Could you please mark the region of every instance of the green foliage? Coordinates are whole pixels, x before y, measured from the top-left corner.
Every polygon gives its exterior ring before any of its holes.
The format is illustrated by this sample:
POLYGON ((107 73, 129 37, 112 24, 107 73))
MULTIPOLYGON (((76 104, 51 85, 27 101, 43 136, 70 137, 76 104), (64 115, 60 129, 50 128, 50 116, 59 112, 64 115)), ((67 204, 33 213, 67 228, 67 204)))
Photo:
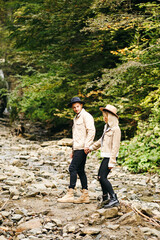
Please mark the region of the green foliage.
POLYGON ((159 15, 160 8, 159 1, 141 1, 135 0, 131 1, 111 0, 79 0, 67 1, 57 0, 19 0, 9 1, 0 0, 0 45, 0 59, 6 59, 1 66, 9 82, 17 83, 9 98, 9 104, 12 109, 12 118, 27 118, 45 123, 52 122, 55 128, 69 125, 69 120, 73 115, 72 111, 67 108, 67 104, 73 96, 78 95, 85 101, 87 110, 92 113, 96 121, 97 137, 102 134, 103 122, 99 106, 103 106, 109 103, 117 106, 120 120, 123 141, 132 138, 131 142, 125 142, 121 149, 121 162, 128 164, 131 171, 140 172, 146 171, 157 166, 157 159, 159 148, 156 144, 157 138, 153 126, 159 124, 158 116, 160 67, 159 56, 159 30, 160 26, 159 15), (151 130, 153 146, 148 143, 145 138, 146 126, 151 130))
MULTIPOLYGON (((9 105, 12 106, 12 114, 16 114, 16 117, 25 117, 34 121, 40 121, 44 122, 49 121, 54 121, 54 125, 59 124, 57 117, 59 114, 59 109, 62 108, 61 106, 63 103, 63 108, 66 108, 65 95, 67 95, 66 89, 68 88, 66 81, 65 83, 65 78, 52 73, 48 73, 44 74, 40 73, 31 76, 31 77, 27 76, 23 76, 19 84, 17 84, 17 88, 13 91, 12 91, 9 102, 9 105)), ((14 118, 14 115, 11 116, 14 118)))
POLYGON ((8 90, 5 88, 0 88, 0 97, 6 97, 8 94, 8 90))
POLYGON ((149 97, 146 97, 146 101, 143 104, 147 103, 153 106, 151 110, 151 113, 147 122, 141 121, 139 122, 137 131, 137 135, 130 141, 126 141, 122 142, 121 149, 120 147, 119 163, 123 165, 127 165, 129 170, 134 173, 149 172, 160 172, 160 118, 160 85, 158 91, 155 91, 151 93, 149 97), (155 96, 156 101, 153 102, 153 96, 155 96))

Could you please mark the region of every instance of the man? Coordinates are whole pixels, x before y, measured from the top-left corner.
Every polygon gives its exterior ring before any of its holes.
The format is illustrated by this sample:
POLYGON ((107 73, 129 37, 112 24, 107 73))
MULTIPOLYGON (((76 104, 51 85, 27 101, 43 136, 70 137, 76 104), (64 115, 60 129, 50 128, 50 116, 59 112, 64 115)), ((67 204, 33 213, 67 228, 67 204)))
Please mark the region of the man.
POLYGON ((88 193, 87 176, 86 178, 85 167, 86 159, 89 146, 93 143, 93 140, 95 136, 95 131, 94 120, 92 116, 92 115, 85 111, 83 107, 84 103, 85 102, 81 101, 79 97, 74 97, 68 105, 68 107, 72 107, 73 111, 77 114, 76 115, 73 120, 73 126, 72 130, 73 140, 73 146, 72 161, 69 167, 70 177, 70 183, 69 188, 66 195, 58 200, 58 202, 84 203, 88 203, 90 202, 88 193), (75 200, 74 197, 74 189, 76 185, 77 178, 77 174, 79 177, 81 182, 82 190, 82 194, 79 198, 75 200))

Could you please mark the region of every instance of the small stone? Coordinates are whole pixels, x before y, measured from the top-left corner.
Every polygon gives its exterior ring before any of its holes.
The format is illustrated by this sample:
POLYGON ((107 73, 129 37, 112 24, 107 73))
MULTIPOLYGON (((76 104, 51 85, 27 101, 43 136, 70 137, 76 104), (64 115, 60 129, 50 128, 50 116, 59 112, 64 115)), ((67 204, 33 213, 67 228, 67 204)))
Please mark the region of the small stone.
POLYGON ((62 225, 62 221, 59 219, 52 219, 53 222, 59 227, 63 226, 62 225))
POLYGON ((10 214, 10 212, 6 211, 1 211, 1 215, 4 217, 8 217, 10 214))
POLYGON ((125 188, 123 188, 118 191, 121 193, 127 193, 127 189, 125 188))
POLYGON ((25 235, 24 234, 20 234, 17 236, 17 240, 21 240, 25 238, 25 235))
POLYGON ((118 224, 109 224, 108 223, 107 228, 114 230, 118 229, 120 225, 118 224))
POLYGON ((91 225, 96 224, 100 224, 101 222, 100 214, 98 213, 94 213, 90 216, 89 221, 90 226, 91 225))
POLYGON ((5 238, 2 234, 0 237, 0 240, 7 240, 7 238, 5 238))
POLYGON ((101 229, 100 228, 92 227, 86 227, 80 230, 83 232, 81 233, 91 235, 96 235, 100 233, 101 231, 101 229))
POLYGON ((12 186, 14 187, 10 187, 9 190, 11 198, 12 197, 16 195, 19 195, 19 192, 16 187, 12 186))
POLYGON ((17 159, 13 161, 12 164, 12 165, 18 167, 20 167, 24 164, 19 160, 17 159))
POLYGON ((14 197, 13 195, 12 200, 18 200, 19 198, 19 196, 17 195, 15 196, 14 197))
POLYGON ((84 224, 81 223, 77 225, 80 227, 81 228, 85 227, 84 226, 84 224))
POLYGON ((68 224, 70 225, 67 225, 67 232, 70 233, 74 233, 76 231, 77 227, 77 225, 72 224, 68 224))
POLYGON ((0 177, 0 181, 6 180, 7 178, 7 176, 5 175, 1 175, 0 177))
POLYGON ((118 208, 116 207, 112 207, 114 208, 104 209, 100 209, 95 212, 99 213, 101 216, 105 216, 105 218, 112 218, 117 216, 118 214, 118 208))
POLYGON ((139 215, 137 213, 136 215, 133 211, 128 213, 127 213, 120 217, 116 222, 118 224, 120 223, 121 225, 136 224, 136 225, 140 223, 141 221, 141 219, 139 215))
POLYGON ((148 227, 141 227, 141 230, 145 235, 150 236, 154 236, 158 238, 159 240, 160 238, 160 231, 157 230, 152 228, 152 229, 148 227))
POLYGON ((41 222, 39 218, 34 218, 36 219, 32 219, 24 223, 20 224, 17 228, 17 232, 21 232, 27 230, 35 228, 40 228, 42 226, 41 222))
POLYGON ((68 138, 64 138, 60 140, 56 143, 59 145, 62 146, 67 146, 72 147, 73 141, 72 139, 68 138))
POLYGON ((160 211, 159 211, 156 209, 151 212, 153 213, 155 220, 156 218, 159 222, 160 220, 160 211))
MULTIPOLYGON (((89 235, 85 235, 87 236, 83 237, 83 239, 84 240, 92 240, 93 238, 89 235)), ((82 238, 82 237, 80 238, 81 240, 82 238)))
POLYGON ((12 216, 12 220, 15 221, 19 221, 23 216, 19 214, 15 214, 12 216))
POLYGON ((53 223, 49 222, 48 223, 44 225, 44 229, 45 228, 48 230, 54 229, 53 228, 55 225, 53 223))

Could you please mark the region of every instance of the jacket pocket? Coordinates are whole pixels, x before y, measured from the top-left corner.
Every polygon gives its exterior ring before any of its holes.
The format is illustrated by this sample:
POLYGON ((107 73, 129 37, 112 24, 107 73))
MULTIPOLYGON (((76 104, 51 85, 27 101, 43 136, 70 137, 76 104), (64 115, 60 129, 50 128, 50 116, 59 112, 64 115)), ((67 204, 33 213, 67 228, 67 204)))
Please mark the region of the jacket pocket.
POLYGON ((109 137, 110 137, 114 134, 113 133, 112 131, 108 131, 107 133, 106 131, 106 136, 109 137))
POLYGON ((82 131, 82 130, 84 127, 83 120, 82 119, 78 119, 76 122, 76 127, 77 129, 82 131))

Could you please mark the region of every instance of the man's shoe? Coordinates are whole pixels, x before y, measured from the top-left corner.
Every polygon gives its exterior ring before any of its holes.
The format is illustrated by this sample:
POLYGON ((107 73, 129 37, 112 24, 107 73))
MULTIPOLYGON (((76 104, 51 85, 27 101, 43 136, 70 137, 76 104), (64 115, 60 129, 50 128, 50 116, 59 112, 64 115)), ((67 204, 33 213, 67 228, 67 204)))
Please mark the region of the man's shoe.
POLYGON ((78 203, 76 204, 83 203, 90 203, 90 201, 88 191, 87 189, 82 189, 82 194, 79 198, 74 201, 74 203, 78 203))
POLYGON ((74 190, 71 188, 69 188, 66 195, 63 197, 57 200, 57 202, 62 203, 73 203, 75 199, 74 198, 74 190))

